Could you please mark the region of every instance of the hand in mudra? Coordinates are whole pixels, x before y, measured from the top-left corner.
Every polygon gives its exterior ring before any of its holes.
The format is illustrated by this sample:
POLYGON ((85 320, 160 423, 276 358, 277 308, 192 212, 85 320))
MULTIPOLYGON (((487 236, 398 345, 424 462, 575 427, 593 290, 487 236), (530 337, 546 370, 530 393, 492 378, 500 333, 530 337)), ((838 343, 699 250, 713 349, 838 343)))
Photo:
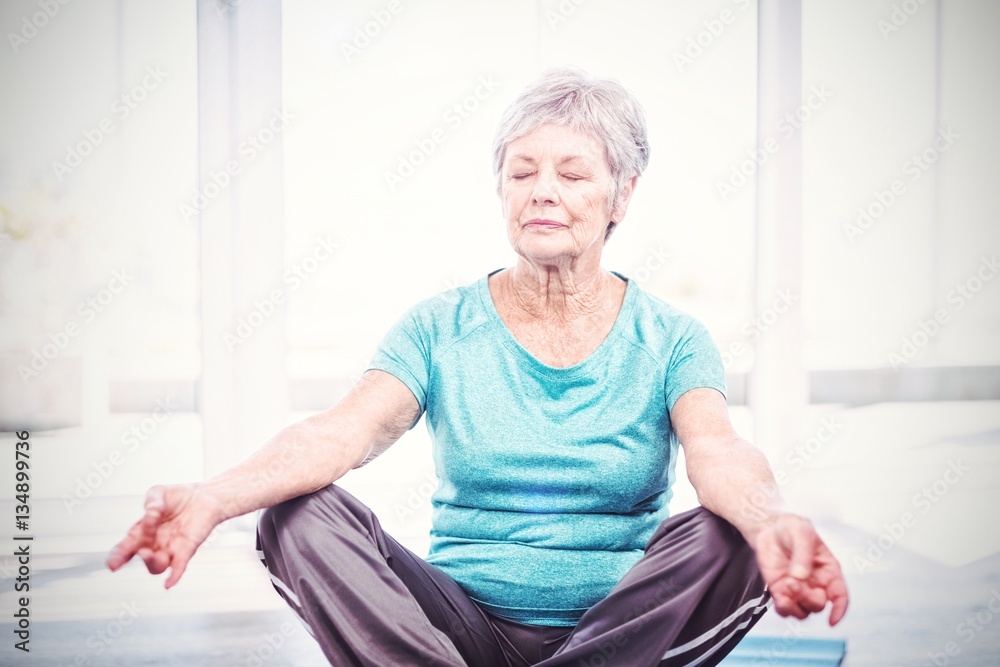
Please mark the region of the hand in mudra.
POLYGON ((170 568, 170 573, 165 583, 167 590, 175 585, 183 574, 192 556, 213 530, 224 519, 220 503, 212 497, 197 490, 193 484, 183 485, 160 485, 150 488, 145 497, 145 515, 131 527, 126 537, 110 550, 106 562, 110 570, 116 571, 137 555, 142 558, 150 574, 159 574, 170 568))
POLYGON ((829 621, 831 626, 836 625, 843 617, 847 610, 849 598, 846 585, 840 565, 808 520, 793 514, 784 514, 759 532, 753 545, 762 575, 774 602, 775 610, 781 615, 803 619, 812 613, 822 612, 828 602, 832 603, 829 621))

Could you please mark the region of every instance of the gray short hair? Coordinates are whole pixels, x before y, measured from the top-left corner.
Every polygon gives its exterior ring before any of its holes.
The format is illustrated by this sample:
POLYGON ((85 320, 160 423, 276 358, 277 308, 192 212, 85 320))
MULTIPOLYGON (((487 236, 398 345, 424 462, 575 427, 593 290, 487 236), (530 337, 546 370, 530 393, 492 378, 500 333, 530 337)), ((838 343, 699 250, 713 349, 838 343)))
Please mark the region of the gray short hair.
MULTIPOLYGON (((504 112, 495 136, 493 146, 493 163, 498 195, 502 190, 502 166, 508 144, 546 124, 563 125, 587 133, 603 143, 612 178, 612 189, 608 196, 614 208, 619 204, 624 184, 634 176, 640 176, 648 164, 649 148, 644 110, 633 94, 614 80, 594 78, 577 68, 550 69, 528 86, 504 112)), ((608 237, 613 229, 613 223, 606 232, 608 237)))

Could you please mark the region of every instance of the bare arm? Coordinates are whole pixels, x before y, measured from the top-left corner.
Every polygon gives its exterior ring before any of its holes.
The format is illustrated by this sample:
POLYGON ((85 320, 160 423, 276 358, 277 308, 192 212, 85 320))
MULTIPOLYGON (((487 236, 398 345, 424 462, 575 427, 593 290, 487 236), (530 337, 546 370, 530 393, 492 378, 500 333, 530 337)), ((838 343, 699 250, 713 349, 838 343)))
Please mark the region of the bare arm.
POLYGON ((365 373, 347 395, 333 407, 283 429, 244 462, 196 486, 203 492, 217 499, 224 513, 223 520, 237 516, 324 488, 355 468, 366 463, 387 449, 403 435, 418 417, 419 409, 416 399, 401 381, 384 371, 371 370, 365 373))
POLYGON ((737 434, 730 421, 724 397, 715 389, 701 388, 684 393, 676 402, 671 414, 671 421, 684 450, 688 477, 697 492, 699 503, 735 526, 749 543, 753 544, 760 529, 776 520, 786 509, 766 458, 760 450, 737 434))
POLYGON ((670 414, 673 427, 684 448, 688 475, 702 505, 736 527, 754 550, 762 575, 775 602, 776 610, 783 616, 791 615, 801 619, 824 608, 831 601, 830 625, 834 625, 844 616, 848 603, 848 594, 840 566, 808 520, 786 509, 769 465, 762 452, 736 433, 730 422, 724 397, 714 389, 700 388, 686 392, 677 400, 670 414))
POLYGON ((144 516, 133 525, 125 538, 110 550, 106 563, 112 571, 118 570, 134 556, 139 555, 153 575, 172 570, 165 584, 169 589, 180 579, 191 557, 216 526, 228 519, 321 489, 383 452, 403 435, 419 415, 419 407, 412 393, 402 382, 388 373, 373 370, 367 372, 336 406, 283 429, 244 462, 206 481, 192 484, 154 486, 146 494, 144 516))

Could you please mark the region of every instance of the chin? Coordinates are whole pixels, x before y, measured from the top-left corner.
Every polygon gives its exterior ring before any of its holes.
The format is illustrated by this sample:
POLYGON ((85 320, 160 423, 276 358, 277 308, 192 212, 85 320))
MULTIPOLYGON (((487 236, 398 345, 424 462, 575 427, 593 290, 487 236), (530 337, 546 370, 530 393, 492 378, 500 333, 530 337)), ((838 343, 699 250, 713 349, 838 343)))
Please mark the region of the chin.
POLYGON ((564 259, 574 255, 574 248, 564 240, 548 239, 526 239, 522 238, 519 243, 515 245, 515 251, 526 258, 535 261, 541 262, 564 259))

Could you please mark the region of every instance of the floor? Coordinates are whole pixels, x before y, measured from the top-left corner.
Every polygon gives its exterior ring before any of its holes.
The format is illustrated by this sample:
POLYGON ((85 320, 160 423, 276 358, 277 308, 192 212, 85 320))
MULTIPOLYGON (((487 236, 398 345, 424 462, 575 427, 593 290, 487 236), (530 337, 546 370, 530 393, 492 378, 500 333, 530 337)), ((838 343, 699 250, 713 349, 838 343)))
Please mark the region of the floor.
MULTIPOLYGON (((832 437, 816 440, 795 455, 771 453, 775 469, 787 473, 781 490, 788 500, 809 515, 844 566, 853 600, 843 624, 830 630, 820 618, 800 623, 768 614, 754 630, 765 635, 844 638, 848 645, 845 667, 952 665, 973 667, 1000 664, 1000 402, 968 402, 928 404, 890 404, 862 407, 824 406, 813 409, 806 432, 824 422, 834 425, 832 437)), ((168 592, 136 562, 113 575, 102 568, 103 552, 118 535, 90 535, 69 541, 35 542, 31 568, 31 653, 14 650, 13 625, 0 623, 0 665, 204 665, 309 666, 326 664, 310 636, 276 595, 254 554, 251 516, 225 524, 195 558, 180 585, 168 592)), ((418 553, 425 551, 432 481, 428 474, 426 437, 419 426, 381 459, 344 479, 343 484, 375 509, 387 530, 418 553)), ((12 556, 0 556, 0 611, 6 621, 17 606, 11 580, 17 575, 12 556)), ((693 491, 682 481, 674 504, 677 511, 693 504, 693 491)), ((134 499, 121 502, 122 526, 127 525, 139 502, 134 499)), ((737 408, 733 417, 741 433, 750 430, 749 414, 737 408)))

